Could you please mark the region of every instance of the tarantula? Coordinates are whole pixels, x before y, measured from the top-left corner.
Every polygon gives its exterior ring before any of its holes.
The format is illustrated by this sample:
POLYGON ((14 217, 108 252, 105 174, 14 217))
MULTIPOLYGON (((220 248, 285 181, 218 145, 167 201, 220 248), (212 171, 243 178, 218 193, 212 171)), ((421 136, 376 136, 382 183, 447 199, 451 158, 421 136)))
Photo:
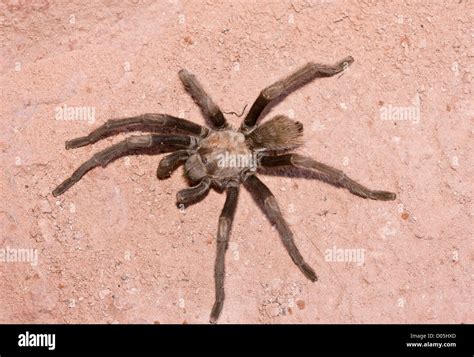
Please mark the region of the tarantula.
POLYGON ((283 244, 294 263, 309 280, 316 282, 317 276, 313 269, 306 263, 294 242, 293 234, 283 217, 275 198, 267 186, 256 176, 257 168, 289 166, 312 171, 320 178, 333 185, 346 188, 355 195, 376 200, 394 200, 397 196, 391 192, 371 190, 349 178, 341 171, 307 157, 288 152, 302 144, 303 125, 281 114, 257 127, 256 122, 271 102, 319 77, 330 77, 343 71, 355 60, 349 56, 334 65, 309 63, 292 74, 263 89, 249 111, 238 130, 231 127, 220 110, 203 88, 194 75, 183 69, 178 74, 184 86, 194 99, 204 115, 212 125, 213 129, 207 128, 184 119, 165 114, 144 114, 139 116, 110 120, 87 135, 66 142, 66 149, 76 148, 94 143, 103 138, 121 131, 137 130, 163 133, 132 136, 96 154, 82 165, 53 191, 54 196, 61 195, 84 176, 90 170, 100 165, 104 167, 117 158, 148 149, 157 149, 161 152, 174 151, 160 160, 157 171, 157 179, 166 179, 184 162, 184 175, 193 186, 179 191, 176 196, 177 203, 185 206, 200 200, 208 193, 211 187, 226 192, 226 200, 219 219, 217 237, 217 251, 215 263, 215 300, 210 317, 210 322, 215 324, 222 310, 224 301, 225 253, 227 249, 231 227, 236 209, 240 184, 244 185, 253 195, 272 224, 276 226, 283 244), (186 133, 186 135, 162 135, 167 130, 174 130, 186 133))

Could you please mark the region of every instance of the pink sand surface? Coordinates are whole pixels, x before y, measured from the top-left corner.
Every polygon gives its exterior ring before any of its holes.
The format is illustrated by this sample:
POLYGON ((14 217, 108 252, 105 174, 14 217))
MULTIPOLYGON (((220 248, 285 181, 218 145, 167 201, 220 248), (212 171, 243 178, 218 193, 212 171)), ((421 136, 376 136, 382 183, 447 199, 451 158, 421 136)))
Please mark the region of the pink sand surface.
MULTIPOLYGON (((342 76, 317 80, 297 91, 273 107, 269 115, 286 114, 305 124, 305 145, 299 151, 341 169, 351 177, 372 188, 397 192, 398 200, 388 202, 368 201, 317 180, 271 175, 262 178, 275 193, 302 254, 318 273, 319 281, 311 284, 292 263, 274 230, 246 190, 242 190, 227 257, 226 300, 220 323, 472 323, 473 189, 473 2, 465 1, 348 2, 335 0, 278 2, 222 1, 7 1, 0 3, 0 190, 0 249, 12 248, 37 249, 38 262, 0 262, 0 323, 207 323, 214 298, 213 271, 217 222, 225 197, 213 190, 204 201, 181 212, 175 205, 175 192, 187 186, 180 169, 167 181, 157 181, 155 174, 160 157, 143 155, 119 159, 105 168, 94 169, 65 194, 55 199, 50 192, 80 164, 96 152, 125 137, 119 135, 76 150, 65 151, 64 141, 87 133, 108 119, 149 112, 168 113, 205 124, 199 110, 184 90, 176 74, 182 67, 194 72, 224 111, 247 111, 261 89, 309 61, 332 63, 350 54, 357 60, 342 76), (96 120, 56 120, 57 107, 94 107, 96 120), (354 249, 365 254, 361 263, 328 259, 329 250, 354 249), (415 109, 410 117, 403 109, 415 109)), ((227 114, 229 121, 236 127, 242 118, 227 114)))

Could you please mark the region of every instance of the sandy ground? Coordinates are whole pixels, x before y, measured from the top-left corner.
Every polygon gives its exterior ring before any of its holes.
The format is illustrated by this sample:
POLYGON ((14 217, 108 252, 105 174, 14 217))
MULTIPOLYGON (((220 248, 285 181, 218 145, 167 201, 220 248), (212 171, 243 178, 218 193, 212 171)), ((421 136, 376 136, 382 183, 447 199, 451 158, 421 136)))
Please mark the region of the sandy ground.
MULTIPOLYGON (((367 186, 397 192, 397 201, 383 202, 365 200, 316 180, 274 175, 260 176, 274 192, 293 230, 301 253, 318 273, 319 282, 309 283, 292 262, 273 228, 246 191, 242 190, 227 257, 226 300, 220 323, 473 323, 473 248, 473 82, 473 3, 469 1, 348 2, 340 1, 247 2, 207 1, 124 1, 84 2, 14 0, 0 3, 0 118, 0 192, 0 323, 207 323, 214 298, 213 270, 217 221, 225 196, 213 191, 204 201, 181 212, 175 205, 175 193, 187 185, 180 170, 164 182, 154 177, 160 156, 131 156, 89 172, 83 180, 56 200, 50 191, 94 153, 122 139, 124 135, 105 139, 94 145, 66 152, 64 141, 85 134, 108 119, 150 112, 166 112, 204 124, 205 120, 178 80, 177 71, 184 67, 196 74, 223 110, 240 113, 246 104, 248 109, 261 89, 309 61, 332 63, 350 54, 357 60, 342 76, 314 81, 275 106, 269 115, 287 114, 305 125, 305 146, 299 151, 340 169, 367 186), (89 108, 92 117, 58 118, 59 107, 89 108), (28 249, 27 261, 7 261, 16 249, 28 249)), ((242 118, 226 115, 236 127, 242 118)))

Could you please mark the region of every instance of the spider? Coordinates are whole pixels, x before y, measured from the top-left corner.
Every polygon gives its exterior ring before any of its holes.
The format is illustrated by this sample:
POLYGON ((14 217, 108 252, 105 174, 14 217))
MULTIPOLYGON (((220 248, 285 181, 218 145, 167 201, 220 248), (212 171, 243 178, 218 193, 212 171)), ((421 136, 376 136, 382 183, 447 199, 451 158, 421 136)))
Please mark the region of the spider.
POLYGON ((397 196, 391 192, 372 190, 347 177, 342 171, 291 151, 302 144, 303 125, 281 114, 257 126, 257 120, 265 115, 272 103, 316 78, 333 76, 343 71, 355 60, 349 56, 332 65, 309 63, 293 73, 262 90, 238 129, 231 128, 220 109, 206 92, 194 75, 183 69, 178 74, 184 86, 193 98, 212 128, 208 128, 184 119, 165 114, 144 114, 139 116, 109 120, 86 136, 66 141, 66 149, 72 149, 95 143, 101 139, 122 131, 135 130, 146 131, 150 134, 132 136, 95 154, 53 191, 53 196, 59 196, 81 179, 88 171, 100 165, 104 167, 109 163, 120 157, 153 149, 163 152, 172 152, 160 160, 156 174, 159 180, 168 178, 180 165, 184 164, 184 175, 192 186, 179 191, 176 196, 177 204, 186 206, 204 199, 211 187, 226 194, 226 200, 219 218, 217 236, 217 249, 214 272, 215 286, 215 299, 210 316, 210 323, 216 323, 223 309, 224 297, 225 257, 241 184, 249 190, 269 220, 276 228, 283 244, 294 263, 311 282, 317 281, 317 274, 305 261, 294 242, 293 234, 285 220, 274 196, 269 189, 257 176, 257 168, 274 167, 291 167, 312 172, 319 178, 334 186, 346 188, 352 193, 361 197, 376 200, 394 200, 397 196), (167 131, 183 132, 187 135, 170 135, 167 131))

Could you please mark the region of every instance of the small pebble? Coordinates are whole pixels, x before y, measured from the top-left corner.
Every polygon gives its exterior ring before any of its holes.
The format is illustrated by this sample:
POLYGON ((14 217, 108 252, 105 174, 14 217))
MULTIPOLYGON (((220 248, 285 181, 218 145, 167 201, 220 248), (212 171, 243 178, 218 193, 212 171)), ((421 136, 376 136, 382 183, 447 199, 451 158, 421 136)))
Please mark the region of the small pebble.
POLYGON ((296 304, 299 309, 302 310, 305 308, 305 301, 303 300, 299 300, 295 302, 297 303, 296 304))

